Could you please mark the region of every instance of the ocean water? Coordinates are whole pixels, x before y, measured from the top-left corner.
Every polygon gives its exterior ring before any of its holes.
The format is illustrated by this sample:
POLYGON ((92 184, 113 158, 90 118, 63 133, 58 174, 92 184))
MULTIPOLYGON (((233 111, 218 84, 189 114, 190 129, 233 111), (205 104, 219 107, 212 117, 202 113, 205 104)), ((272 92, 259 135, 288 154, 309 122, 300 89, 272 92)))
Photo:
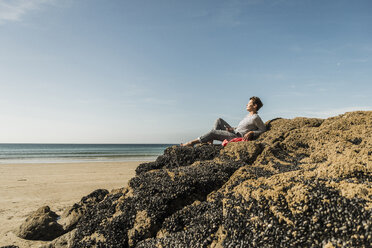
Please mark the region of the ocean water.
POLYGON ((0 144, 0 164, 13 163, 43 163, 86 162, 100 162, 133 161, 151 161, 155 160, 157 156, 162 155, 166 147, 172 146, 172 144, 0 144))

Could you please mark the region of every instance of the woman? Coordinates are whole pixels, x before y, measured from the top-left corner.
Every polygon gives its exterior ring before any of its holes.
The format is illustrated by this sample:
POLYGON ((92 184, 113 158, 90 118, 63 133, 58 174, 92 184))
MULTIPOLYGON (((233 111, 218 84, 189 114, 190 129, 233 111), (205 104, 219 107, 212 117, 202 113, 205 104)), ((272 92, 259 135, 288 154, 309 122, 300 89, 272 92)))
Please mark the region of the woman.
POLYGON ((259 97, 252 96, 249 102, 246 106, 246 108, 249 113, 239 124, 236 128, 231 127, 227 122, 220 118, 216 120, 214 128, 209 132, 207 134, 203 135, 196 139, 180 145, 183 146, 192 146, 198 143, 210 143, 212 144, 214 140, 224 141, 225 139, 230 140, 236 138, 243 137, 244 140, 251 140, 267 130, 265 125, 257 113, 258 111, 263 105, 259 97))

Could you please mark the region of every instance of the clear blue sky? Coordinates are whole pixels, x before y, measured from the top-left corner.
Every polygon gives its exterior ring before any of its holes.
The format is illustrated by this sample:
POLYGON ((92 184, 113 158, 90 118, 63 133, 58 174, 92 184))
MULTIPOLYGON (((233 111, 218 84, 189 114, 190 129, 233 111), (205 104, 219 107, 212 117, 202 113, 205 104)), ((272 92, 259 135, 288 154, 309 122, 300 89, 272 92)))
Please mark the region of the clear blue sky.
POLYGON ((372 110, 372 1, 324 0, 303 1, 293 0, 243 0, 239 1, 201 0, 147 0, 0 0, 0 142, 125 143, 177 143, 184 142, 210 130, 216 117, 221 117, 234 126, 246 115, 245 106, 251 95, 259 96, 265 102, 260 114, 264 121, 278 117, 291 118, 300 116, 324 118, 355 110, 372 110))

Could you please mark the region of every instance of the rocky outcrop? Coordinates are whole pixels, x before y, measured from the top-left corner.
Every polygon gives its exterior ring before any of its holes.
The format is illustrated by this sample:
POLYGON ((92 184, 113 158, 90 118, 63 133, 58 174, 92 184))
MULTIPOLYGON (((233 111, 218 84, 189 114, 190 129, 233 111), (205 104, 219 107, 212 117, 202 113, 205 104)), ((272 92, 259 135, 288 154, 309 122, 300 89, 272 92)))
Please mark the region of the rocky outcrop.
POLYGON ((263 134, 255 141, 232 143, 223 148, 215 145, 203 145, 192 148, 175 146, 169 148, 154 162, 140 165, 137 169, 137 176, 131 179, 127 187, 110 192, 103 200, 89 207, 77 223, 74 233, 66 247, 328 247, 369 247, 372 242, 372 157, 372 111, 367 112, 353 112, 324 120, 310 118, 276 119, 267 123, 269 130, 263 134))
POLYGON ((219 189, 242 164, 238 162, 225 163, 205 162, 195 164, 171 169, 154 170, 140 175, 130 180, 128 187, 118 192, 108 195, 105 200, 98 204, 82 218, 77 227, 75 247, 86 247, 96 245, 102 245, 112 247, 119 247, 123 244, 130 246, 134 246, 140 241, 149 238, 155 237, 160 229, 164 220, 185 207, 197 201, 204 202, 208 194, 219 189))

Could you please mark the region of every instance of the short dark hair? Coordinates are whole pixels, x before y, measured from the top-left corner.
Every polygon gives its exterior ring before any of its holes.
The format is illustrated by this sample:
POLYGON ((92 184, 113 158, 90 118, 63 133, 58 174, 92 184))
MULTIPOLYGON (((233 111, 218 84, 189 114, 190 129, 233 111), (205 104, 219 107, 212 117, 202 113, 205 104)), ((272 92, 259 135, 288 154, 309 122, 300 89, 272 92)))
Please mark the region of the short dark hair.
POLYGON ((253 104, 256 105, 257 105, 257 112, 263 105, 263 104, 259 97, 253 96, 249 99, 252 100, 253 104))

